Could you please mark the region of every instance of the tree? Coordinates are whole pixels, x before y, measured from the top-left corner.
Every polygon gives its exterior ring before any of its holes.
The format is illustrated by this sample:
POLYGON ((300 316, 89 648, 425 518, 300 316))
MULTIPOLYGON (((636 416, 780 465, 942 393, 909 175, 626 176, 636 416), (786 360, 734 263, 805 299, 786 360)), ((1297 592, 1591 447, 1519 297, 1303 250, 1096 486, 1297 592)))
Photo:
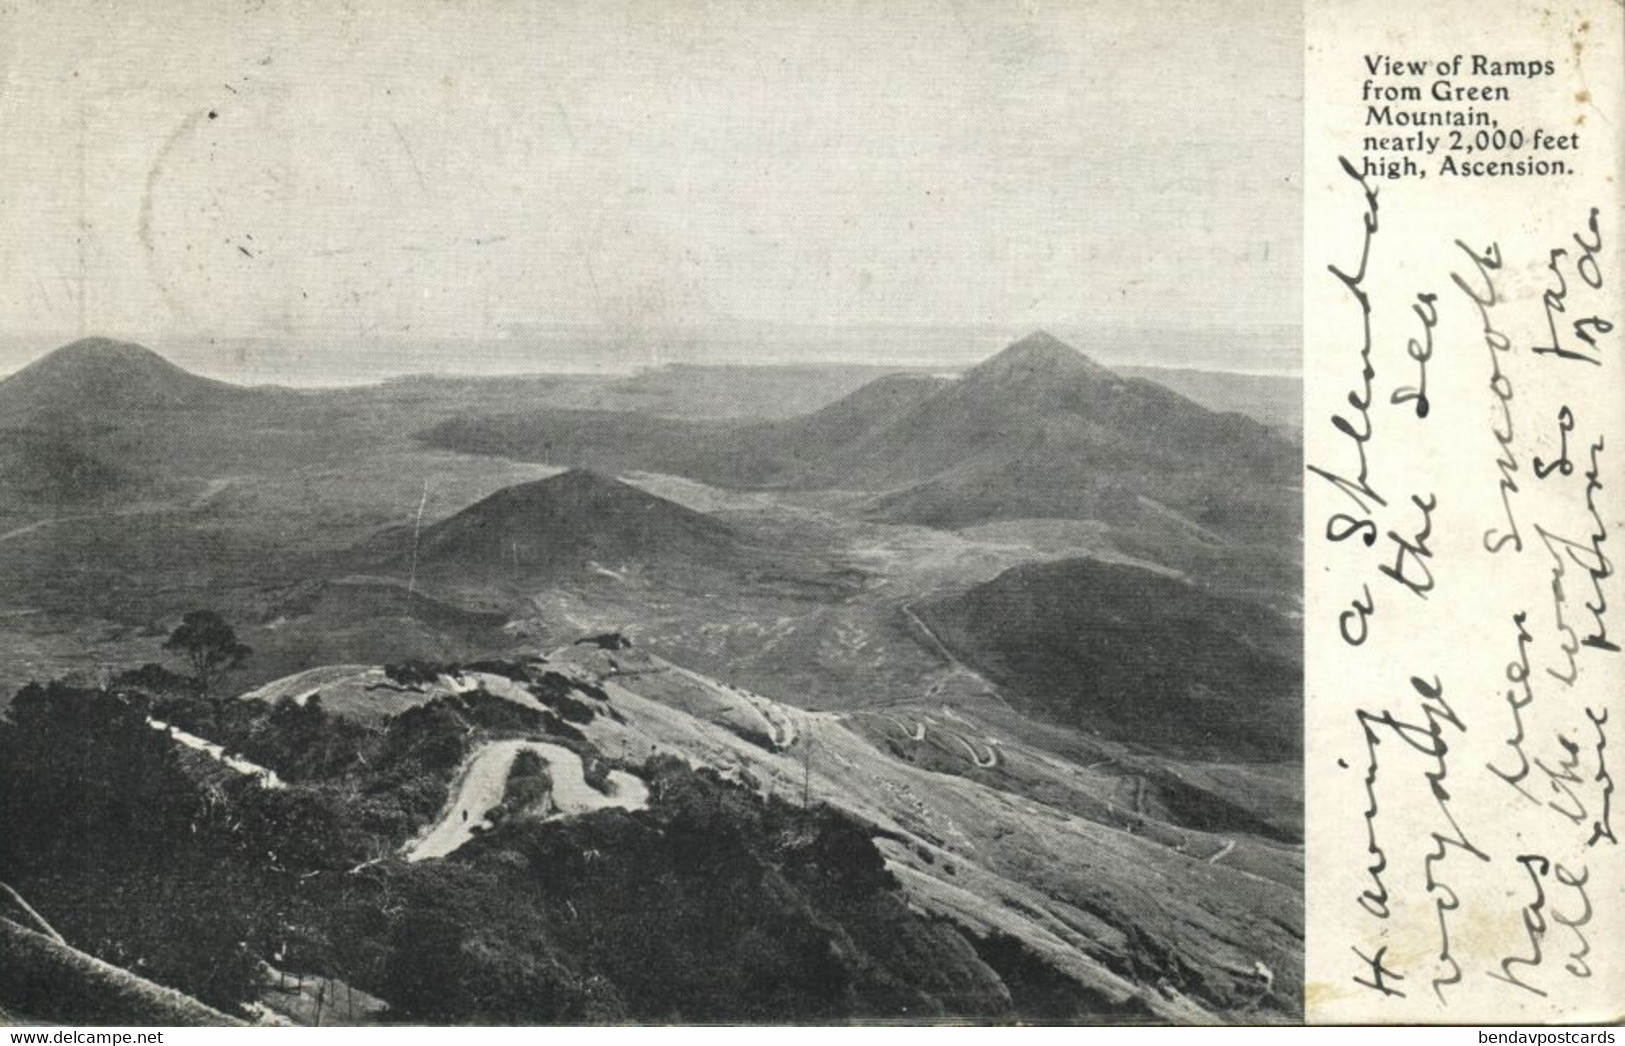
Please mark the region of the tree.
POLYGON ((219 613, 211 610, 189 611, 164 644, 165 650, 178 652, 188 659, 200 691, 206 696, 226 672, 236 667, 252 652, 251 648, 239 642, 234 630, 219 613))

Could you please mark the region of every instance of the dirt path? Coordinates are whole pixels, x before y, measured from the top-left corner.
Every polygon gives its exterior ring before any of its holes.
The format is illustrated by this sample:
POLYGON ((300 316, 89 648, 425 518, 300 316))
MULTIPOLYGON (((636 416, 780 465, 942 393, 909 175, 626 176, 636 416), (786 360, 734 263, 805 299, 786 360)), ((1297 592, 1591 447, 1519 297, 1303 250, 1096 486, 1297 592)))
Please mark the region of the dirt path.
POLYGON ((88 521, 100 518, 102 514, 90 514, 42 519, 13 529, 0 534, 0 543, 8 542, 54 525, 67 523, 88 521))
POLYGON ((759 718, 774 749, 782 751, 794 746, 797 736, 797 729, 794 721, 784 709, 771 699, 747 690, 703 676, 690 670, 672 666, 672 671, 737 707, 741 705, 759 718))
POLYGON ((904 603, 902 607, 904 613, 910 621, 926 638, 928 647, 943 660, 953 667, 966 672, 970 672, 947 647, 935 632, 916 612, 912 603, 904 603))
POLYGON ((0 543, 5 543, 55 525, 92 521, 107 518, 125 518, 135 516, 159 514, 175 510, 179 506, 170 504, 138 504, 100 512, 42 519, 15 528, 0 534, 0 543))
POLYGON ((925 741, 927 725, 923 719, 917 720, 915 725, 912 729, 896 716, 888 712, 875 713, 882 716, 894 724, 911 740, 916 742, 925 741))
POLYGON ((146 721, 148 726, 165 734, 172 740, 186 747, 203 753, 239 774, 258 778, 263 788, 278 789, 285 787, 275 771, 235 755, 228 754, 223 746, 183 730, 173 725, 149 717, 146 721))
POLYGON ((777 749, 784 750, 794 745, 797 737, 797 731, 794 721, 769 699, 747 691, 737 691, 768 723, 772 731, 772 741, 777 749))
POLYGON ((646 784, 634 775, 616 770, 609 773, 608 792, 600 792, 585 781, 583 764, 578 754, 559 745, 521 740, 505 740, 488 743, 473 755, 461 776, 454 799, 435 826, 406 848, 406 859, 410 862, 443 857, 459 849, 479 831, 491 828, 487 813, 502 802, 512 765, 521 751, 532 750, 545 761, 552 784, 552 798, 555 811, 548 819, 568 817, 610 807, 632 810, 646 808, 649 794, 646 784))
POLYGON ((529 746, 546 761, 553 784, 552 798, 555 812, 549 819, 573 816, 611 807, 629 810, 643 809, 648 805, 649 789, 641 779, 624 771, 614 770, 608 774, 607 792, 600 792, 585 780, 582 759, 574 752, 561 746, 543 743, 535 743, 529 746))
MULTIPOLYGON (((980 683, 988 695, 1013 714, 1018 714, 998 689, 986 677, 960 660, 947 646, 940 637, 916 612, 912 602, 902 604, 902 610, 907 618, 925 638, 927 647, 944 661, 955 671, 966 675, 980 683)), ((935 698, 940 688, 940 682, 927 693, 927 700, 935 698)))
POLYGON ((985 758, 970 741, 961 735, 950 735, 966 750, 976 767, 985 769, 996 767, 999 762, 997 750, 991 747, 987 748, 987 754, 985 758))

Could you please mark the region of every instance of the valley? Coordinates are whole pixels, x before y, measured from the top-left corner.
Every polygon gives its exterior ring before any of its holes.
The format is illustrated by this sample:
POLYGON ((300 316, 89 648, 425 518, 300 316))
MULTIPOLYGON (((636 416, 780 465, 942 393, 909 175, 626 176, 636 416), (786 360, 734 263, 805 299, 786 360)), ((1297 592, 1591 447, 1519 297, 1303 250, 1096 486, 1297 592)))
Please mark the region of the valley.
MULTIPOLYGON (((113 962, 146 956, 165 982, 226 1010, 251 1002, 257 962, 342 981, 384 1001, 384 1019, 474 1021, 889 1018, 908 1011, 979 1020, 1293 1020, 1301 1007, 1302 852, 1299 460, 1281 387, 1233 378, 1212 394, 1263 416, 1213 410, 1140 374, 1121 375, 1040 332, 957 376, 876 368, 675 368, 627 378, 407 379, 334 391, 239 387, 193 377, 142 347, 96 339, 63 348, 0 383, 0 756, 9 822, 39 850, 0 854, 0 874, 113 962), (187 823, 205 888, 251 895, 233 932, 259 943, 239 982, 214 981, 156 939, 157 917, 82 905, 101 880, 13 799, 71 773, 42 753, 76 730, 150 774, 162 815, 133 844, 133 881, 176 890, 156 854, 187 823), (182 613, 216 610, 251 651, 212 692, 199 692, 165 642, 182 613), (583 942, 636 925, 641 952, 613 957, 583 942), (704 972, 682 992, 651 980, 676 963, 704 972), (653 915, 634 889, 653 881, 670 912, 653 915)), ((80 783, 86 828, 115 823, 117 773, 80 783)))

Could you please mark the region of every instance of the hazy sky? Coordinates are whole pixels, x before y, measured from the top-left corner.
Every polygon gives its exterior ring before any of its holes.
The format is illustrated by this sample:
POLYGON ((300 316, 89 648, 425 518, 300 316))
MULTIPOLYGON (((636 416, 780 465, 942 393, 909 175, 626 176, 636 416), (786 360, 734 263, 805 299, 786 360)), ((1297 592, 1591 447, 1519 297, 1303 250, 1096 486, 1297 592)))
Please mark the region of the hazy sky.
POLYGON ((354 0, 129 0, 119 3, 0 2, 0 332, 64 341, 84 331, 162 342, 201 337, 384 342, 403 337, 491 339, 573 324, 641 334, 763 325, 1050 327, 1249 327, 1297 322, 1299 275, 1300 23, 1296 3, 919 0, 712 2, 701 0, 354 0))

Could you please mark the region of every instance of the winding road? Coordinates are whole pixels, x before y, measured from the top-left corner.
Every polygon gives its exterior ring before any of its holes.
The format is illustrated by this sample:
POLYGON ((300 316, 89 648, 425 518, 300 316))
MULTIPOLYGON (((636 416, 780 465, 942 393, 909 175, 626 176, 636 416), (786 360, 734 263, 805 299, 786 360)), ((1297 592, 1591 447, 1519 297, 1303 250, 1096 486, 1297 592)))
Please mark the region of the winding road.
POLYGON ((647 807, 649 793, 646 784, 634 775, 618 770, 609 772, 607 793, 598 791, 585 780, 581 757, 571 750, 554 744, 521 740, 504 740, 487 743, 472 756, 460 779, 456 795, 435 825, 426 833, 407 845, 404 856, 410 862, 443 857, 457 850, 479 831, 491 828, 487 813, 502 802, 512 765, 521 751, 532 750, 545 761, 552 784, 552 802, 554 811, 547 820, 561 819, 611 807, 633 810, 647 807))
POLYGON ((992 768, 998 765, 998 755, 996 750, 991 747, 987 749, 988 755, 984 758, 971 742, 962 736, 956 734, 951 736, 962 745, 970 756, 975 766, 979 768, 992 768))
POLYGON ((124 518, 135 516, 160 514, 174 511, 183 506, 176 504, 157 504, 143 503, 110 509, 100 512, 45 518, 22 525, 0 534, 0 543, 6 543, 47 528, 64 524, 87 522, 103 519, 124 518))
POLYGON ((262 787, 269 789, 278 789, 285 787, 275 771, 238 756, 229 754, 224 747, 165 722, 147 717, 146 722, 149 727, 166 734, 169 738, 185 747, 201 752, 239 774, 258 778, 262 787))
MULTIPOLYGON (((1015 714, 1015 709, 994 684, 978 671, 966 664, 950 650, 940 637, 916 612, 912 602, 906 602, 901 605, 903 613, 925 638, 927 647, 953 669, 970 677, 980 683, 988 695, 1009 711, 1015 714)), ((940 679, 927 694, 927 699, 934 699, 941 688, 940 679)))

